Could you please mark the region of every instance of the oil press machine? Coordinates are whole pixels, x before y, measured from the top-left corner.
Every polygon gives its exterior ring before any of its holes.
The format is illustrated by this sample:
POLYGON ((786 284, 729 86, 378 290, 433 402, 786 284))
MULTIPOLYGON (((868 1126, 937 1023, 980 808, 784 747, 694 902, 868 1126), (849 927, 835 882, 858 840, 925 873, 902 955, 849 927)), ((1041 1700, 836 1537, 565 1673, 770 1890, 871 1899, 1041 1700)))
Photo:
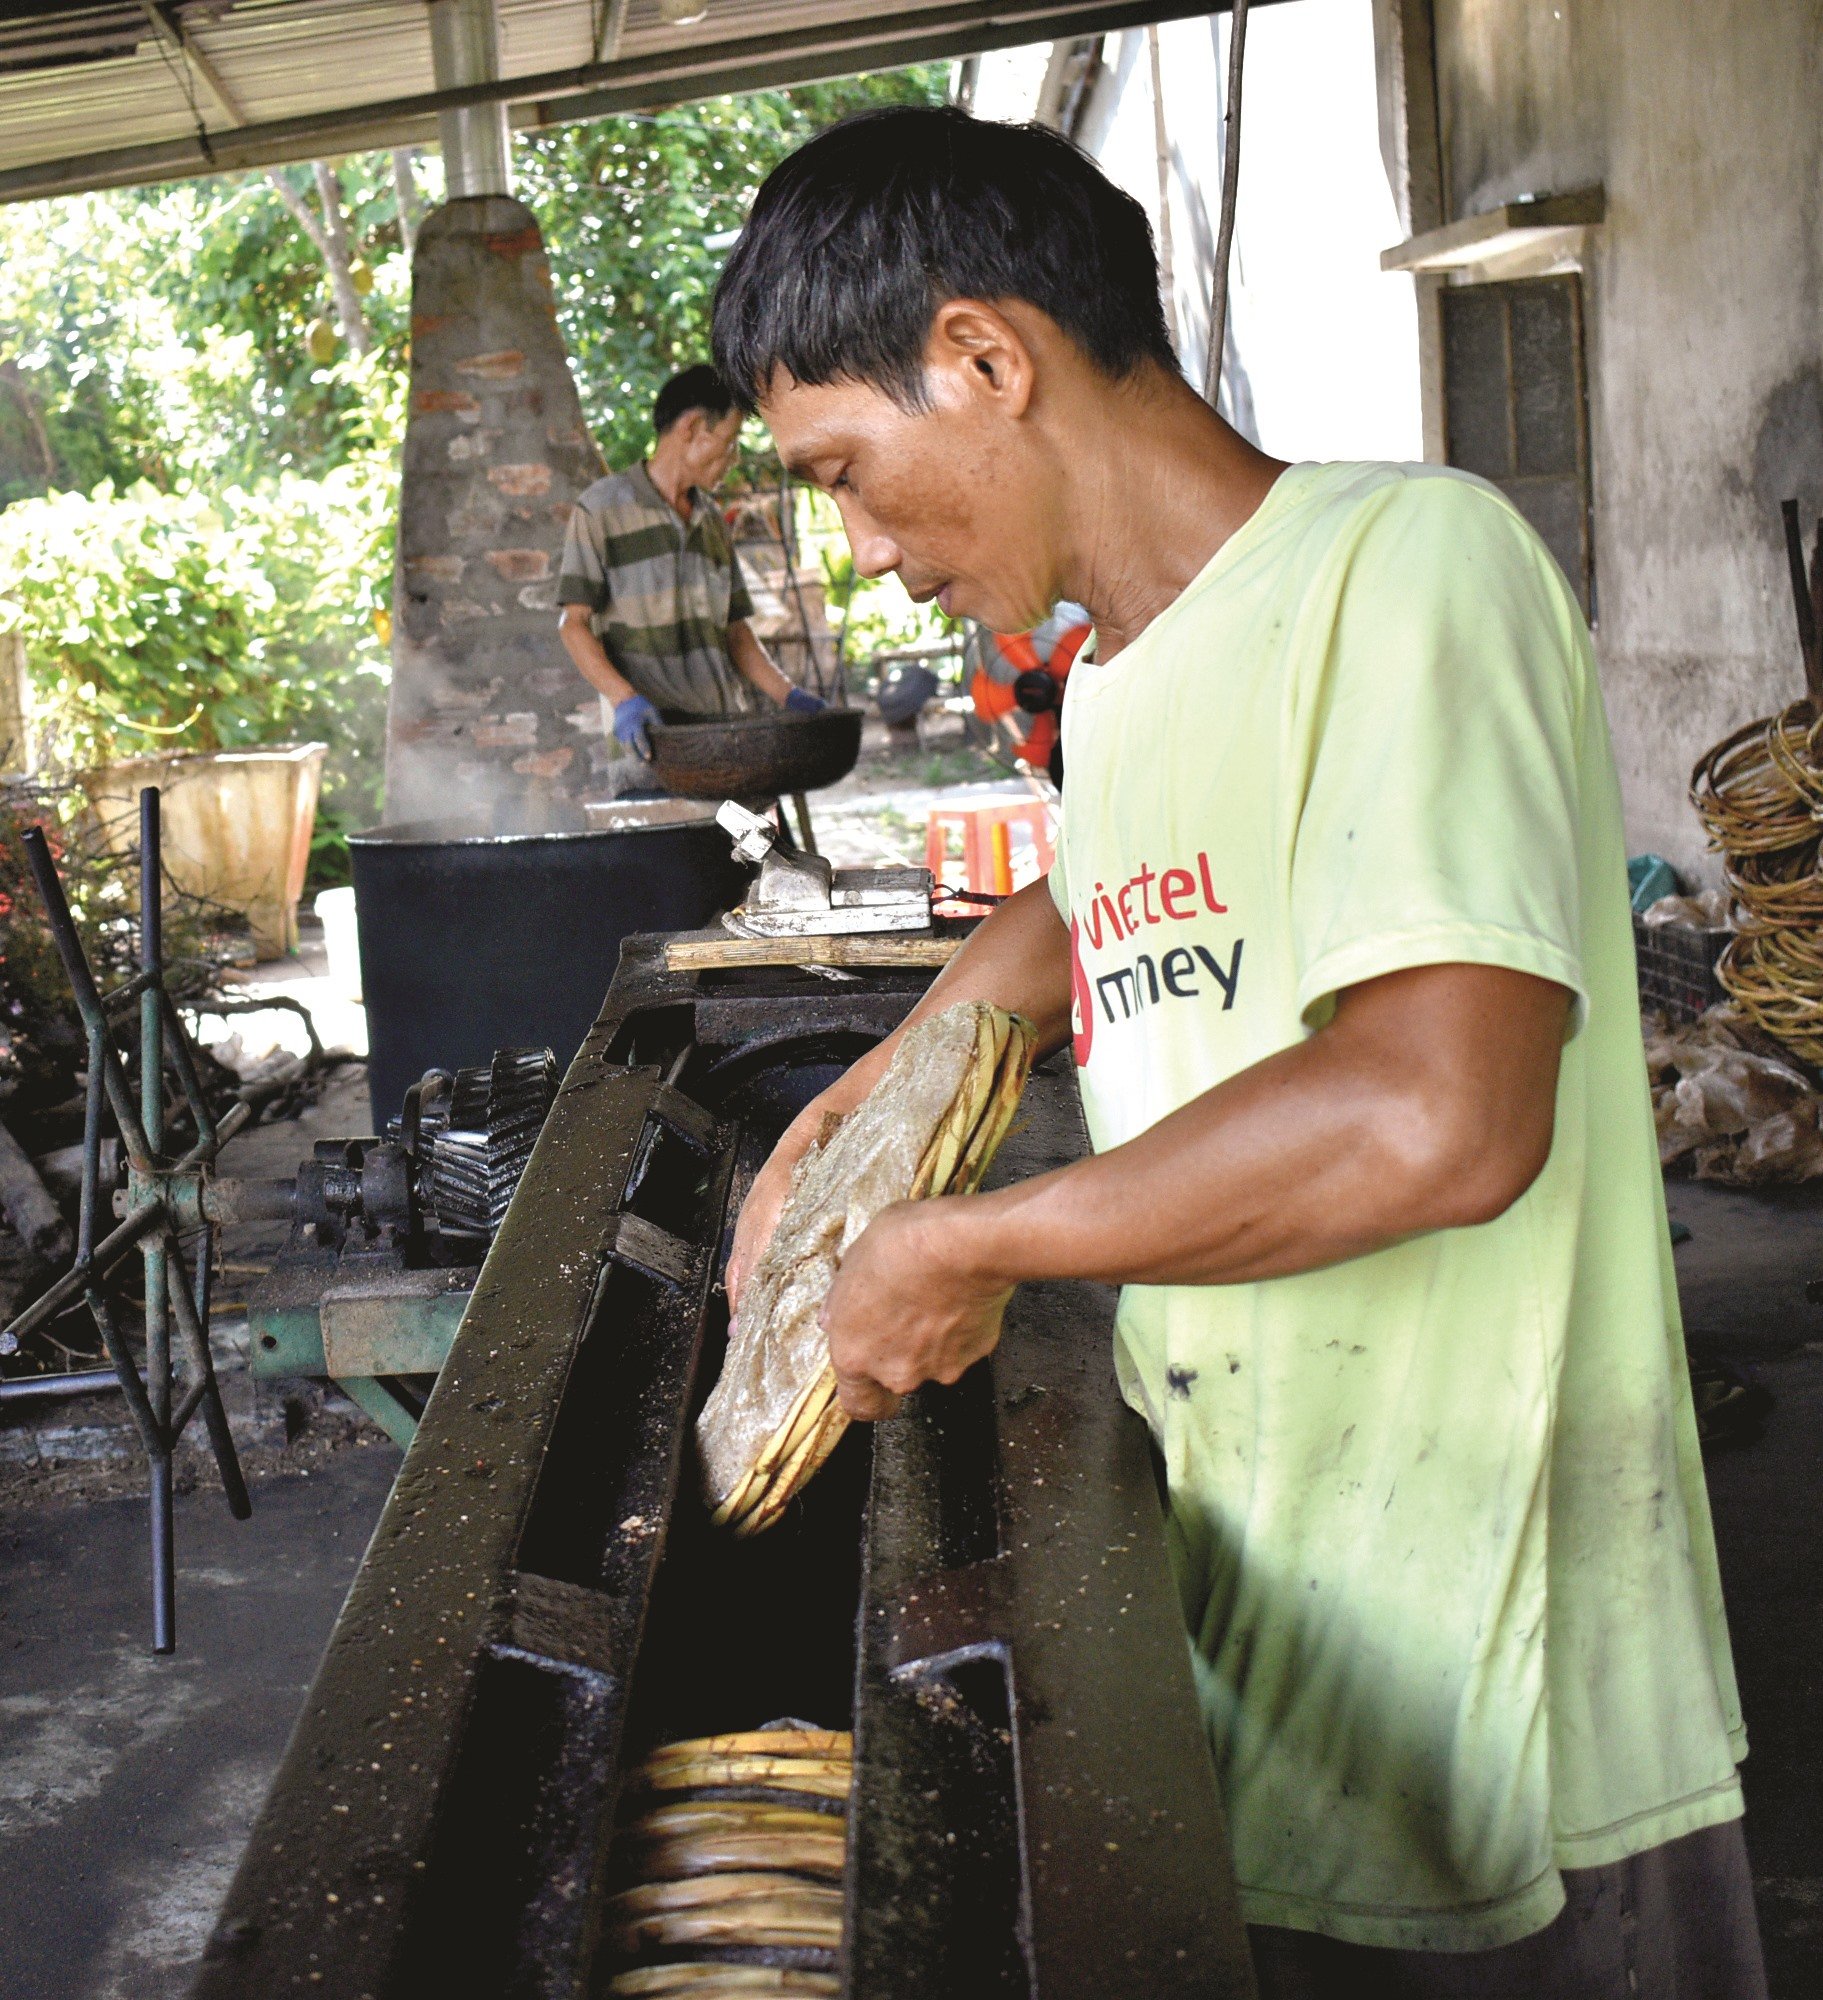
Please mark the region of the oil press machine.
MULTIPOLYGON (((726 1346, 725 1255, 742 1196, 786 1122, 910 1010, 942 951, 897 908, 918 883, 823 881, 740 826, 763 870, 724 950, 699 937, 631 939, 602 1011, 550 1103, 551 1074, 526 1051, 424 1087, 385 1139, 338 1142, 270 1188, 216 1178, 211 1161, 223 1135, 197 1101, 198 1139, 170 1159, 139 1116, 108 1035, 111 1006, 144 1001, 146 1047, 183 1053, 158 966, 156 798, 148 801, 144 971, 115 999, 93 991, 45 854, 35 858, 91 1032, 91 1141, 106 1097, 138 1157, 105 1238, 90 1189, 77 1268, 57 1291, 97 1299, 104 1266, 148 1240, 169 1260, 168 1306, 191 1350, 193 1380, 173 1405, 167 1330, 136 1403, 153 1462, 161 1637, 169 1644, 169 1452, 192 1409, 206 1413, 236 1511, 247 1506, 207 1359, 206 1294, 185 1268, 179 1237, 249 1211, 295 1219, 285 1298, 329 1347, 447 1353, 205 1952, 197 2000, 274 2000, 275 1995, 580 1997, 607 1992, 609 1859, 623 1777, 655 1745, 791 1716, 853 1734, 842 1942, 838 1952, 727 1951, 733 1964, 837 1973, 850 2000, 1040 1996, 1045 2000, 1244 2000, 1253 1986, 1143 1424, 1118 1399, 1109 1362, 1113 1294, 1081 1283, 1031 1284, 1015 1294, 999 1350, 952 1387, 925 1388, 890 1423, 855 1427, 777 1528, 746 1541, 714 1528, 701 1500, 689 1441, 726 1346), (884 896, 900 928, 868 946, 847 911, 884 896), (726 962, 841 946, 848 966, 726 962)), ((1020 1178, 1075 1158, 1085 1144, 1072 1076, 1060 1057, 1035 1073, 995 1174, 1020 1178)), ((139 1390, 138 1367, 115 1335, 109 1348, 139 1390)))
MULTIPOLYGON (((744 1188, 795 1111, 908 1012, 929 972, 861 969, 837 983, 790 966, 672 970, 662 937, 629 943, 600 1018, 568 1071, 492 1246, 207 1948, 198 2000, 289 1994, 579 1996, 604 1989, 600 1950, 607 1858, 622 1775, 653 1744, 792 1715, 856 1734, 841 1975, 853 2000, 919 1996, 1240 1996, 1253 1990, 1143 1425, 1117 1398, 1108 1357, 1113 1295, 1079 1283, 1023 1287, 997 1353, 953 1387, 922 1390, 891 1423, 855 1427, 780 1527, 744 1542, 711 1527, 697 1491, 690 1430, 726 1345, 723 1259, 744 1188)), ((1025 1176, 1077 1155, 1084 1143, 1071 1075, 1055 1061, 1036 1074, 996 1172, 1025 1176)))

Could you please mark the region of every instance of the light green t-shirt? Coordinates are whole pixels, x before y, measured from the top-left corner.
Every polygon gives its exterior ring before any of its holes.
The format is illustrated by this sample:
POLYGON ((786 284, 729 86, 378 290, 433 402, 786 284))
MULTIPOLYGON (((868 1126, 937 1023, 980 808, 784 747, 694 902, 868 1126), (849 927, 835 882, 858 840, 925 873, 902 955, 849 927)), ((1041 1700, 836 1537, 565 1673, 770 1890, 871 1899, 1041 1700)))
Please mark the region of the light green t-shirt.
POLYGON ((1490 1948, 1542 1928, 1563 1904, 1559 1869, 1598 1865, 1740 1814, 1736 1763, 1745 1751, 1687 1376, 1638 1017, 1617 782, 1587 629, 1553 560, 1508 502, 1482 483, 1434 467, 1295 466, 1182 595, 1110 663, 1078 667, 1065 711, 1066 806, 1052 890, 1071 929, 1077 1059, 1090 1135, 1103 1151, 1322 1025, 1340 989, 1405 967, 1461 961, 1514 968, 1575 993, 1548 1165, 1525 1196, 1491 1224, 1430 1233, 1321 1271, 1236 1286, 1128 1286, 1121 1302, 1115 1359, 1123 1392, 1150 1423, 1168 1469, 1172 1549, 1248 1920, 1414 1950, 1490 1948))

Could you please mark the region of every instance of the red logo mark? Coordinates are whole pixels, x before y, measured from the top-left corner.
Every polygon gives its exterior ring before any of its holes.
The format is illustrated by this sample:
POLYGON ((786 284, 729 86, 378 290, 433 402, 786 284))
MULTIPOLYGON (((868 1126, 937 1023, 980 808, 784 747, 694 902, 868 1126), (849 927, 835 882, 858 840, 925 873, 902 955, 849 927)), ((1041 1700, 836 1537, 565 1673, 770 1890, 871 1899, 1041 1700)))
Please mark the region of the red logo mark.
POLYGON ((1094 1021, 1092 998, 1080 955, 1079 924, 1072 916, 1069 936, 1072 1003, 1072 1045, 1075 1062, 1080 1067, 1085 1066, 1090 1058, 1094 1021))

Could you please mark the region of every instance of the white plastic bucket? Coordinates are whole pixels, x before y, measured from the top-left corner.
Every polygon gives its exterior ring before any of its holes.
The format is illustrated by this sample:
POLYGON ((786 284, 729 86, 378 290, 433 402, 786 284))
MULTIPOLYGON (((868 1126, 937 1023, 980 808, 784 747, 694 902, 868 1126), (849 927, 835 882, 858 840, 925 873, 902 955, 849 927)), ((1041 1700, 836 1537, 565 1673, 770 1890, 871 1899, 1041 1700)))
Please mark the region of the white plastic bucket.
POLYGON ((357 923, 356 892, 352 885, 320 891, 314 899, 314 910, 323 927, 329 980, 339 995, 357 1003, 363 999, 357 923))

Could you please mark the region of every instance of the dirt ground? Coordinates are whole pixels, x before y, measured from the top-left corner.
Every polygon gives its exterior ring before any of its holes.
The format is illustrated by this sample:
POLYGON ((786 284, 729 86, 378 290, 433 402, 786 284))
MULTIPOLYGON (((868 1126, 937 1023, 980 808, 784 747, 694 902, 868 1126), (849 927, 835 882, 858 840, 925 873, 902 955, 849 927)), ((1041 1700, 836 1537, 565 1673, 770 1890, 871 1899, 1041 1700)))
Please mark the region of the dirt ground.
MULTIPOLYGON (((848 778, 811 796, 810 806, 819 849, 840 866, 923 865, 928 815, 938 800, 953 803, 958 795, 1032 796, 1035 782, 1001 765, 965 740, 961 716, 928 710, 920 720, 917 745, 896 744, 878 719, 870 715, 864 732, 862 758, 848 778)), ((1047 783, 1037 781, 1041 796, 1052 797, 1047 783)))

